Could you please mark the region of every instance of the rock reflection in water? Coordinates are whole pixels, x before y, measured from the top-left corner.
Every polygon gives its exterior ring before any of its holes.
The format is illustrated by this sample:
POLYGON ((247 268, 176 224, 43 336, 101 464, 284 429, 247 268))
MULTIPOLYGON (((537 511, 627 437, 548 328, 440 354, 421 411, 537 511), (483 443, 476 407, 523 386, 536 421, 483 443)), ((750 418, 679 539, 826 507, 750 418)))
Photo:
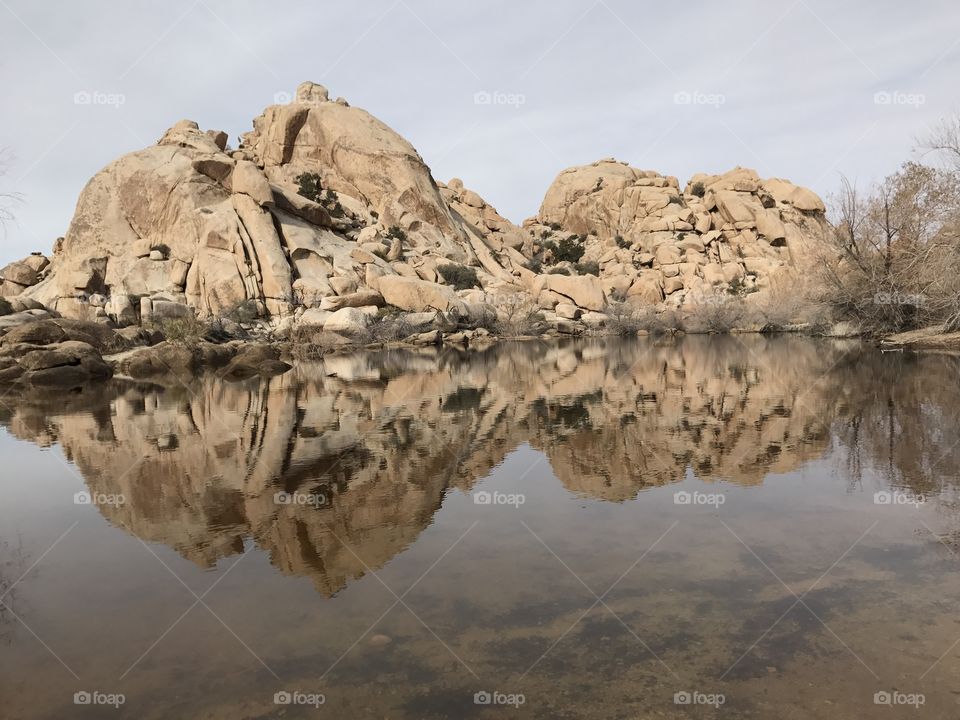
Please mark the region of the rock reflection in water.
POLYGON ((960 426, 960 404, 942 396, 944 387, 954 392, 957 361, 944 357, 882 356, 857 344, 749 336, 656 341, 500 344, 483 353, 464 355, 438 350, 402 350, 335 356, 270 379, 236 383, 199 379, 190 387, 163 388, 117 382, 69 399, 20 398, 1 418, 13 435, 44 446, 57 442, 82 473, 91 492, 124 495, 125 505, 100 507, 109 520, 148 542, 165 543, 203 568, 242 550, 250 536, 284 572, 310 577, 323 595, 332 595, 370 568, 377 569, 417 538, 439 508, 449 487, 467 490, 524 442, 545 454, 554 473, 569 491, 587 498, 624 502, 645 488, 681 480, 689 469, 703 480, 722 479, 745 485, 759 484, 769 472, 784 473, 824 454, 830 443, 840 443, 852 484, 869 463, 893 485, 927 493, 938 489, 936 465, 957 465, 957 449, 938 459, 935 449, 947 446, 923 431, 938 426, 945 437, 960 426), (294 503, 277 503, 277 492, 296 493, 294 503))

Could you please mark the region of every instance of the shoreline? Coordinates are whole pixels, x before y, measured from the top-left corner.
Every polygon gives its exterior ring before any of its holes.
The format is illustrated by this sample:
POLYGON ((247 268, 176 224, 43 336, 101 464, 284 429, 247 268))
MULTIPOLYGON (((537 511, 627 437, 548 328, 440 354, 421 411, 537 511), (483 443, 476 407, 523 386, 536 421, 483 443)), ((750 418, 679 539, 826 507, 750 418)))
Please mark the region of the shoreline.
POLYGON ((401 338, 375 339, 321 331, 307 339, 275 336, 262 326, 242 327, 237 323, 233 334, 208 325, 203 331, 177 337, 174 333, 133 327, 115 330, 102 324, 59 318, 44 318, 21 324, 0 337, 0 386, 29 386, 67 389, 113 378, 149 381, 172 377, 182 380, 212 371, 229 380, 283 374, 299 361, 319 360, 340 354, 394 350, 449 349, 464 353, 482 352, 501 342, 553 342, 578 339, 649 338, 656 341, 706 335, 791 335, 834 340, 852 340, 875 347, 879 352, 902 352, 960 354, 960 333, 940 333, 937 327, 886 336, 873 336, 855 332, 850 326, 842 323, 826 328, 797 324, 774 328, 756 327, 731 328, 720 331, 696 329, 646 329, 633 327, 573 328, 568 333, 554 326, 537 333, 501 334, 482 328, 437 327, 401 338))

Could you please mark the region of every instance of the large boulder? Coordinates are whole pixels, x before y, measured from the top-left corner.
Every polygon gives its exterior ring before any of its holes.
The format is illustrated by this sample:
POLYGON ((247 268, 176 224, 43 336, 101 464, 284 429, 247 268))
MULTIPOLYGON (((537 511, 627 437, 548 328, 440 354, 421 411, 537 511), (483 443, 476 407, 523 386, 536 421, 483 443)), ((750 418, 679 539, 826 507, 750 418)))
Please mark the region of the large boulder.
MULTIPOLYGON (((30 344, 21 342, 16 344, 5 342, 0 348, 0 382, 5 383, 13 382, 38 386, 74 386, 111 377, 112 369, 103 359, 99 351, 88 343, 74 340, 63 340, 61 335, 59 342, 30 344)), ((30 338, 37 340, 50 340, 51 336, 30 338)))
POLYGON ((0 279, 12 282, 25 287, 35 285, 38 281, 38 271, 23 261, 16 261, 0 269, 0 279))
POLYGON ((596 311, 602 310, 606 304, 602 287, 598 278, 591 275, 579 276, 569 276, 558 274, 546 276, 546 288, 551 291, 570 299, 579 307, 587 310, 596 311))
POLYGON ((345 307, 331 313, 324 322, 323 327, 324 331, 350 336, 362 334, 369 325, 372 319, 372 314, 359 308, 351 307, 345 307))
POLYGON ((455 306, 460 302, 453 290, 449 287, 424 280, 405 277, 398 275, 388 275, 377 279, 378 288, 386 303, 398 308, 409 312, 446 311, 455 306))

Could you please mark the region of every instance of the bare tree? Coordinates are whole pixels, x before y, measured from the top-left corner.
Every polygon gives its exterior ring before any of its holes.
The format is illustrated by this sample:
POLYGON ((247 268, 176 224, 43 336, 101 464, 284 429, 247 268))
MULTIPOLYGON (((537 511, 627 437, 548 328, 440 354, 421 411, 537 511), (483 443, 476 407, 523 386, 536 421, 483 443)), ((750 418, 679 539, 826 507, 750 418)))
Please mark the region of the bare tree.
POLYGON ((854 320, 867 329, 877 332, 897 331, 944 322, 951 326, 960 308, 960 171, 939 169, 909 161, 878 185, 863 193, 844 177, 840 191, 831 201, 835 232, 818 265, 824 300, 840 318, 854 320))
POLYGON ((950 117, 945 118, 935 125, 931 130, 920 142, 920 147, 927 152, 939 153, 945 157, 948 163, 956 169, 960 169, 960 114, 956 114, 950 117))
MULTIPOLYGON (((22 198, 19 193, 0 190, 0 227, 14 219, 14 215, 11 207, 22 198)), ((0 180, 7 174, 11 161, 10 153, 5 149, 0 149, 0 180)))

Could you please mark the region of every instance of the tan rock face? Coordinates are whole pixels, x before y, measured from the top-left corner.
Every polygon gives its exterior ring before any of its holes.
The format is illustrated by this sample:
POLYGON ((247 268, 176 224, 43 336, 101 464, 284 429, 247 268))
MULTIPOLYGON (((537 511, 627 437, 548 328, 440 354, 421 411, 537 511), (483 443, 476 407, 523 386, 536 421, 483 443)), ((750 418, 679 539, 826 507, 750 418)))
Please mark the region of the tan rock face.
POLYGON ((325 100, 323 86, 303 84, 291 104, 270 106, 254 122, 254 130, 243 136, 243 148, 257 158, 268 178, 275 184, 293 186, 297 176, 304 172, 319 173, 323 187, 362 201, 377 214, 384 226, 399 225, 425 245, 439 246, 447 253, 457 254, 457 244, 465 242, 465 229, 452 215, 422 158, 408 142, 375 117, 361 109, 325 100))
MULTIPOLYGON (((3 269, 1 293, 11 296, 30 286, 29 296, 63 313, 83 315, 89 294, 103 294, 116 322, 136 320, 136 308, 150 307, 153 296, 187 304, 202 316, 222 315, 242 303, 253 303, 264 315, 285 316, 298 304, 316 307, 328 296, 365 290, 366 266, 376 266, 378 274, 394 274, 387 261, 413 260, 413 267, 436 280, 435 264, 426 267, 418 258, 423 254, 483 268, 483 281, 513 282, 513 275, 503 267, 494 251, 502 248, 450 208, 419 155, 409 143, 371 115, 342 101, 331 102, 325 87, 304 82, 290 104, 270 106, 255 121, 239 152, 226 153, 226 139, 218 132, 202 132, 194 121, 182 120, 168 130, 156 145, 120 158, 98 173, 82 191, 72 223, 54 258, 50 279, 41 282, 37 269, 18 263, 3 269), (322 197, 300 197, 296 178, 306 172, 320 177, 322 197), (405 236, 387 235, 395 225, 405 236), (363 232, 363 248, 356 242, 363 232)), ((439 285, 428 292, 440 298, 447 291, 439 285)), ((520 232, 499 217, 503 230, 520 232)))
POLYGON ((611 159, 562 171, 548 190, 537 216, 524 224, 534 237, 552 243, 573 233, 584 248, 584 259, 597 262, 607 294, 644 304, 665 301, 674 305, 697 304, 713 293, 724 293, 732 281, 746 278, 750 288, 766 287, 771 279, 789 277, 791 272, 802 272, 812 248, 820 242, 827 227, 822 202, 810 191, 780 179, 762 180, 754 171, 740 167, 718 176, 694 175, 682 192, 675 178, 637 169, 611 159), (651 276, 640 281, 641 272, 651 276))
POLYGON ((46 258, 28 258, 0 269, 0 296, 22 296, 66 315, 127 324, 145 320, 155 301, 184 304, 203 317, 222 316, 242 305, 272 317, 301 316, 298 307, 345 308, 332 297, 381 292, 384 302, 415 312, 452 307, 459 301, 439 270, 446 263, 475 269, 479 286, 470 302, 498 305, 505 299, 548 308, 573 303, 582 311, 601 312, 612 302, 688 304, 705 289, 722 293, 737 279, 758 288, 802 265, 824 230, 823 203, 811 192, 780 179, 763 180, 743 167, 718 176, 697 175, 681 190, 678 180, 609 159, 563 171, 549 188, 537 216, 518 228, 458 179, 439 186, 415 148, 379 120, 341 100, 332 101, 323 85, 302 83, 290 103, 266 108, 233 152, 221 131, 203 131, 189 119, 178 122, 153 146, 119 158, 95 175, 81 193, 73 219, 48 268, 46 258), (572 237, 583 247, 576 258, 557 246, 572 237), (320 181, 316 191, 298 188, 298 176, 320 181))
POLYGON ((448 311, 459 302, 453 291, 448 287, 419 279, 408 278, 398 275, 392 275, 379 278, 377 286, 386 303, 410 312, 441 311, 448 311))

